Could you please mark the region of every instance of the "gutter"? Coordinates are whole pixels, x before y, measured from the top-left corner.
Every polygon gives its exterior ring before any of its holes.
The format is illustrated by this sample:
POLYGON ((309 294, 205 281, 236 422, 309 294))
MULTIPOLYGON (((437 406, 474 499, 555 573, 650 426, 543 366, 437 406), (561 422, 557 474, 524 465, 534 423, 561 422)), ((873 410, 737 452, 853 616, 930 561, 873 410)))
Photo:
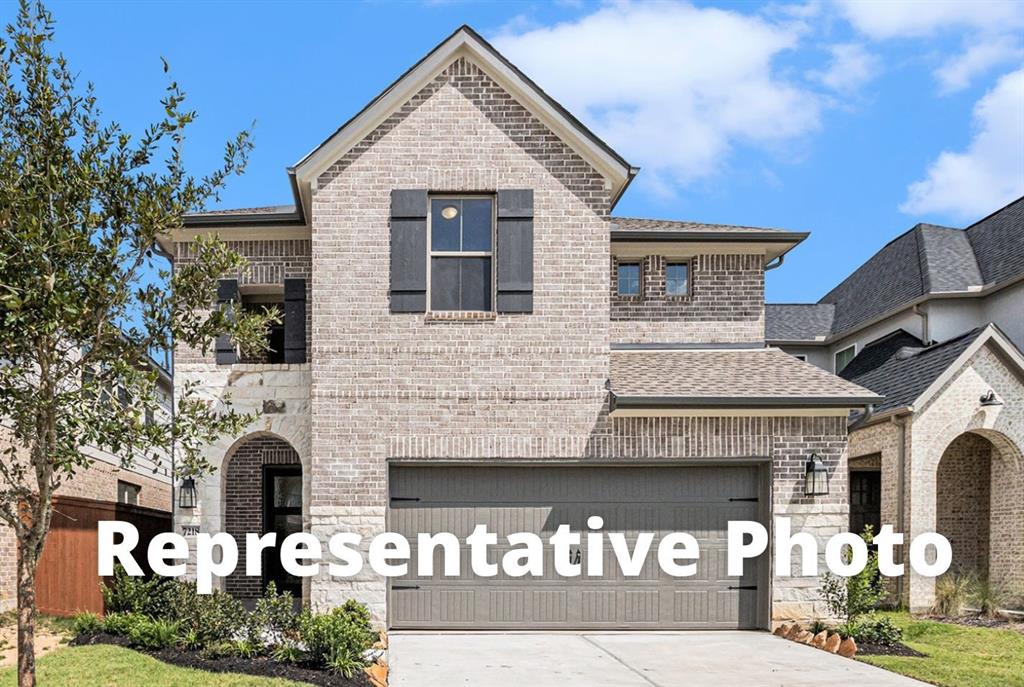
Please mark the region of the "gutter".
POLYGON ((694 242, 717 243, 800 243, 809 236, 809 232, 765 232, 761 233, 736 231, 732 232, 710 231, 689 232, 677 231, 655 231, 639 230, 633 231, 620 229, 610 231, 612 242, 629 242, 634 243, 657 242, 694 242))
POLYGON ((882 402, 883 398, 876 396, 825 397, 774 396, 756 397, 746 397, 724 396, 719 397, 703 396, 684 397, 678 396, 620 396, 613 393, 610 410, 621 409, 789 409, 816 408, 856 408, 882 402))
POLYGON ((200 214, 183 216, 183 227, 188 228, 210 228, 240 226, 306 226, 307 222, 296 178, 293 172, 289 171, 289 177, 295 210, 288 212, 200 214))

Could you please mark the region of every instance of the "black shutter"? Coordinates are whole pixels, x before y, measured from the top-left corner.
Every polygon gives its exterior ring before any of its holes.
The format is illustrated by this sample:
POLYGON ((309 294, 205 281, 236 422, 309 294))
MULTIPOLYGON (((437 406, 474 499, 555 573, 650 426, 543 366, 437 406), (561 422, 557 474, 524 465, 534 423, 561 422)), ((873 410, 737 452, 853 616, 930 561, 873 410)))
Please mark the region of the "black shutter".
MULTIPOLYGON (((234 309, 240 301, 238 279, 222 279, 218 281, 217 302, 219 308, 227 312, 229 319, 234 318, 234 309)), ((217 337, 215 349, 216 353, 216 364, 221 365, 229 365, 237 362, 237 350, 229 335, 223 334, 217 337)))
POLYGON ((528 313, 533 311, 533 190, 498 190, 497 235, 497 311, 502 312, 528 313))
POLYGON ((426 190, 391 190, 390 305, 391 312, 426 312, 427 266, 427 229, 428 199, 426 190))
POLYGON ((298 278, 285 278, 284 286, 284 363, 306 363, 306 280, 298 278))

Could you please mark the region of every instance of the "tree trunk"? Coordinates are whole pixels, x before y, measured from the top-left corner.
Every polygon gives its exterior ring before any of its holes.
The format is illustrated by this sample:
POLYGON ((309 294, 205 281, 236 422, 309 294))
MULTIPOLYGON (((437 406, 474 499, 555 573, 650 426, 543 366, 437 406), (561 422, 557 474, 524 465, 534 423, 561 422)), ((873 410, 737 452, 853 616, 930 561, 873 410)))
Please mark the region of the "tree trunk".
POLYGON ((17 595, 18 617, 17 640, 18 666, 18 687, 35 687, 35 662, 34 639, 37 615, 35 578, 36 562, 30 551, 27 555, 23 552, 26 548, 22 543, 18 548, 18 566, 17 595))

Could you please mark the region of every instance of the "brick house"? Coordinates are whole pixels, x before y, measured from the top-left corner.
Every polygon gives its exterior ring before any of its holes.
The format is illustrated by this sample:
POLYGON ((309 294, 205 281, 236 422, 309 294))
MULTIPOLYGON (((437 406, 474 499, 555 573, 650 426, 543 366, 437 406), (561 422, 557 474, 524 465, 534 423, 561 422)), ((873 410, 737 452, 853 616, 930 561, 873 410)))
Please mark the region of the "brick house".
MULTIPOLYGON (((1024 589, 1024 357, 1024 197, 963 229, 920 224, 893 240, 815 304, 767 305, 767 342, 882 395, 886 399, 851 426, 848 461, 851 529, 887 523, 911 535, 934 530, 946 535, 953 547, 953 571, 986 578, 996 587, 1015 594, 1024 589)), ((934 579, 909 576, 909 584, 897 579, 894 592, 913 610, 928 610, 933 604, 934 579)))
POLYGON ((285 315, 280 330, 271 332, 273 352, 258 360, 243 360, 226 340, 211 354, 177 350, 175 385, 198 382, 213 401, 229 392, 236 407, 264 411, 245 435, 209 446, 208 459, 218 470, 198 484, 198 504, 174 514, 182 532, 309 531, 324 541, 339 530, 363 534, 450 531, 463 539, 477 522, 502 536, 523 529, 549 536, 560 523, 581 531, 588 515, 602 515, 606 531, 690 531, 702 543, 701 569, 694 578, 667 578, 651 562, 638 579, 478 576, 383 579, 367 568, 352 580, 323 575, 300 581, 269 565, 260 581, 235 574, 219 581, 226 590, 246 598, 272 580, 301 593, 305 602, 324 609, 353 597, 368 604, 377 622, 392 628, 766 628, 783 619, 822 616, 816 578, 774 577, 764 556, 739 579, 725 575, 725 522, 785 515, 823 541, 847 524, 847 424, 849 413, 881 400, 878 395, 764 344, 764 272, 807 235, 771 229, 615 217, 612 210, 636 171, 469 28, 462 26, 289 171, 295 205, 193 214, 166 244, 180 262, 188 261, 193 238, 213 231, 252 261, 252 271, 222 279, 218 302, 235 308, 277 304, 285 315), (805 495, 805 467, 813 456, 832 477, 828 494, 805 495))

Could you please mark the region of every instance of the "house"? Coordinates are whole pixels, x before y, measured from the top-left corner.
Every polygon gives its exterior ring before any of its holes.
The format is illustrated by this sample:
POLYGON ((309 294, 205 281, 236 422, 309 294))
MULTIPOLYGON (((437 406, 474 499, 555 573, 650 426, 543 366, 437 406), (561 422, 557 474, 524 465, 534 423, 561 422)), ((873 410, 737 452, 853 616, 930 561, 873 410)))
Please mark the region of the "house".
POLYGON ((606 531, 692 531, 701 543, 701 567, 694 578, 667 578, 651 560, 638 579, 539 577, 382 578, 367 568, 356 577, 291 578, 268 554, 262 580, 236 572, 219 581, 229 593, 252 599, 271 580, 321 610, 352 598, 367 603, 377 623, 392 628, 770 628, 775 621, 824 615, 815 578, 775 577, 764 556, 737 578, 726 575, 725 531, 728 520, 755 519, 771 528, 773 516, 788 516, 822 542, 847 526, 847 417, 883 400, 879 395, 765 344, 764 270, 801 242, 807 234, 773 229, 616 217, 612 211, 637 171, 471 29, 462 26, 288 171, 295 205, 197 213, 165 244, 180 264, 191 259, 195 237, 213 232, 251 260, 252 270, 222 279, 217 301, 237 307, 278 306, 285 316, 268 355, 244 360, 227 340, 210 353, 177 349, 175 386, 196 382, 212 401, 229 393, 236 408, 263 412, 245 434, 209 445, 205 456, 217 470, 197 483, 197 505, 175 512, 176 530, 189 535, 226 531, 242 542, 245 532, 310 532, 324 542, 336 532, 381 533, 451 532, 462 540, 480 523, 500 536, 523 530, 550 535, 560 523, 581 530, 590 514, 603 517, 606 531), (807 464, 825 467, 832 478, 827 493, 805 494, 807 464))
MULTIPOLYGON (((102 611, 96 569, 96 546, 92 537, 85 539, 76 534, 99 519, 130 519, 141 525, 142 520, 165 522, 170 518, 172 498, 172 466, 167 456, 136 455, 132 466, 123 467, 120 457, 102 449, 88 447, 84 450, 95 460, 89 467, 77 470, 73 478, 64 482, 54 495, 54 516, 37 572, 37 601, 42 612, 69 615, 80 610, 102 611)), ((3 524, 0 528, 0 613, 16 607, 17 541, 13 529, 3 524)), ((155 394, 160 408, 145 422, 167 422, 172 414, 173 385, 170 371, 151 359, 148 363, 158 372, 155 394)), ((11 431, 0 423, 0 445, 6 445, 11 431)))
MULTIPOLYGON (((913 534, 937 530, 952 542, 954 571, 977 575, 1010 592, 1024 587, 1024 474, 1024 355, 1024 201, 1023 197, 964 229, 919 224, 889 243, 817 303, 767 305, 766 328, 768 343, 885 396, 885 400, 856 421, 850 432, 849 482, 851 529, 886 523, 913 534)), ((934 580, 912 577, 895 591, 914 610, 932 606, 934 580)))

